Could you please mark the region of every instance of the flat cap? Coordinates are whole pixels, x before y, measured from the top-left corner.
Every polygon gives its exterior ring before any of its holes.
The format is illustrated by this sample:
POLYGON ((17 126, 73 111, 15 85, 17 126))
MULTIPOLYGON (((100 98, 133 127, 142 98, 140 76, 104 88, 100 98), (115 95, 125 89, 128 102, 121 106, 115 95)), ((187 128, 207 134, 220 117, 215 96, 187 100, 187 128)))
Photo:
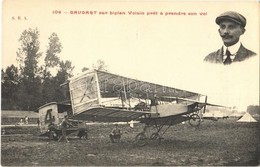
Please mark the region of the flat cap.
POLYGON ((217 17, 215 21, 218 25, 224 20, 229 20, 234 22, 244 27, 246 26, 246 18, 242 15, 236 12, 232 11, 228 11, 226 12, 225 12, 221 14, 217 17))

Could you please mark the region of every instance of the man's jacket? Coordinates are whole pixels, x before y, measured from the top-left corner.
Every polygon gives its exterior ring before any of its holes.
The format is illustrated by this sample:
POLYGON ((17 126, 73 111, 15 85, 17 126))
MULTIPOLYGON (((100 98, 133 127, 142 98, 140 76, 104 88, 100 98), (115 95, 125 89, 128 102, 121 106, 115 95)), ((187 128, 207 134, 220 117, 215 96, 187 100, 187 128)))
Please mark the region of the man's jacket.
MULTIPOLYGON (((256 53, 252 52, 253 51, 246 49, 241 43, 241 45, 233 61, 234 62, 238 62, 243 61, 251 57, 256 55, 256 53)), ((211 53, 207 56, 204 59, 204 61, 212 63, 222 63, 223 65, 223 46, 222 48, 216 51, 211 53)))

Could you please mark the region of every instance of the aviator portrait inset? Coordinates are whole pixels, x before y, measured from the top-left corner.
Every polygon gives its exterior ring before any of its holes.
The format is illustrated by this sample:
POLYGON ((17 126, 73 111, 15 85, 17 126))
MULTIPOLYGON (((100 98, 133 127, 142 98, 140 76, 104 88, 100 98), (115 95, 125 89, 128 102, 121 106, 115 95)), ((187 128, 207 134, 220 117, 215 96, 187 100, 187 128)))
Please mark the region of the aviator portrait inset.
POLYGON ((240 41, 240 36, 244 34, 245 33, 246 19, 244 16, 236 12, 230 11, 226 11, 228 12, 223 13, 217 17, 215 21, 219 26, 218 32, 223 42, 223 46, 218 50, 209 54, 209 55, 204 58, 204 61, 212 63, 228 65, 232 64, 234 62, 240 62, 245 60, 257 54, 250 50, 245 48, 240 41))

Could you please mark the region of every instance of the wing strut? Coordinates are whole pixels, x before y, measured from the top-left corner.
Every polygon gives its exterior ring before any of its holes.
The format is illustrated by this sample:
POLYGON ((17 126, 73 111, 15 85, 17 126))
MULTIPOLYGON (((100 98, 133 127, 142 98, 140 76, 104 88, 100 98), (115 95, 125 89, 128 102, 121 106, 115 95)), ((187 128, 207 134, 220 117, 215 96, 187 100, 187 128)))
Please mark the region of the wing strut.
MULTIPOLYGON (((80 101, 80 104, 82 102, 85 97, 89 87, 88 86, 88 82, 86 82, 87 85, 83 95, 80 101)), ((92 82, 94 78, 92 77, 90 81, 91 82, 92 82)))
POLYGON ((204 114, 206 110, 207 99, 207 95, 205 98, 205 104, 203 112, 204 114))

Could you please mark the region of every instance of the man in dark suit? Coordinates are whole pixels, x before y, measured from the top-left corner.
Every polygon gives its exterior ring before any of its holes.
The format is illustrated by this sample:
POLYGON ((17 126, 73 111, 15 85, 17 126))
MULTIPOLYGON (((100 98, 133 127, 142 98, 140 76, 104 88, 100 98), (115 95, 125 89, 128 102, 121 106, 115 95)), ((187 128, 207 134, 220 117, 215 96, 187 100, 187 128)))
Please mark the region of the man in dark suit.
POLYGON ((215 21, 219 26, 219 27, 218 31, 223 41, 224 45, 218 50, 209 54, 209 55, 205 57, 204 61, 212 63, 216 63, 221 64, 228 65, 234 62, 240 62, 245 60, 251 57, 257 55, 254 52, 245 48, 240 41, 240 36, 244 34, 245 30, 246 22, 246 18, 242 15, 236 12, 230 11, 223 13, 219 16, 217 17, 215 21))

